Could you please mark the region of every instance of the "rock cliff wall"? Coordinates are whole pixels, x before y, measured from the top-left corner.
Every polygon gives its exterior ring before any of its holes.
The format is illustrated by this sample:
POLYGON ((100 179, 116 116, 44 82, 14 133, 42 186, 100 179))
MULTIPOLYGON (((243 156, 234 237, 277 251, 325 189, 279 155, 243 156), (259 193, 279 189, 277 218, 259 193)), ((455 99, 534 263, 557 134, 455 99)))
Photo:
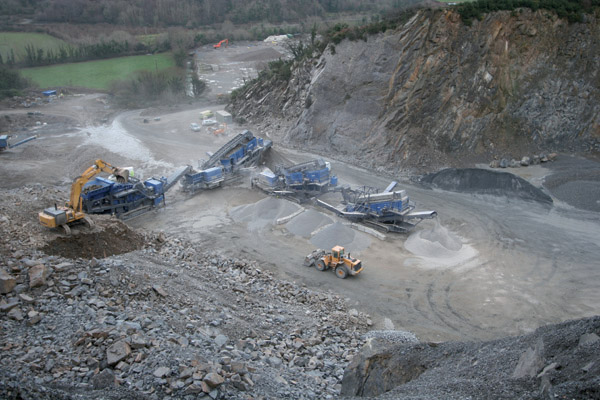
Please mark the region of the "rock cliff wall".
POLYGON ((234 114, 252 122, 280 126, 283 131, 282 140, 292 146, 306 147, 342 158, 350 158, 367 167, 397 170, 409 168, 430 171, 445 166, 464 166, 477 162, 486 162, 495 157, 519 158, 532 152, 549 151, 597 152, 600 148, 600 29, 597 18, 588 15, 586 22, 571 24, 546 11, 523 10, 493 13, 467 27, 456 13, 448 9, 420 12, 395 31, 369 37, 367 41, 344 41, 334 47, 331 43, 321 56, 297 66, 289 83, 269 84, 258 82, 248 88, 228 107, 234 114))

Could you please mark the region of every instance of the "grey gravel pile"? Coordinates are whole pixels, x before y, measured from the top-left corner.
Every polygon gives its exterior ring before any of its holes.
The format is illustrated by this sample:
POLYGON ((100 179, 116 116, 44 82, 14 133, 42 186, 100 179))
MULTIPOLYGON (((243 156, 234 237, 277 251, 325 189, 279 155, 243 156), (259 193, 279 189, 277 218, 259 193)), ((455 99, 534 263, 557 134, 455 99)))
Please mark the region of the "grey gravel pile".
POLYGON ((309 238, 314 231, 323 226, 331 224, 332 222, 331 218, 322 213, 311 209, 309 209, 290 220, 285 226, 288 231, 298 236, 309 238))
POLYGON ((358 252, 369 247, 371 240, 367 235, 357 231, 346 225, 340 222, 336 222, 324 228, 311 237, 310 241, 315 247, 325 249, 331 249, 333 246, 338 245, 342 246, 351 251, 358 252))

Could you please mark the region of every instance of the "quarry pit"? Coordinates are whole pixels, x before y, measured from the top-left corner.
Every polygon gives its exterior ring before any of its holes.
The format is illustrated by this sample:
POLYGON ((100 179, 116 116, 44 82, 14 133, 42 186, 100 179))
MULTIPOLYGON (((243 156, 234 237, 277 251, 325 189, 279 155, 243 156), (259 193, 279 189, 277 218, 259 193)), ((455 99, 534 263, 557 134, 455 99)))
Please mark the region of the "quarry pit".
MULTIPOLYGON (((237 183, 191 196, 175 188, 168 193, 165 207, 126 222, 131 230, 163 232, 166 237, 182 237, 200 248, 228 257, 252 259, 282 279, 341 296, 350 306, 370 314, 375 327, 390 327, 415 333, 423 341, 438 341, 494 338, 531 332, 539 326, 599 314, 600 286, 597 267, 599 249, 600 205, 587 201, 582 209, 578 192, 589 198, 599 179, 598 162, 570 154, 560 154, 555 162, 508 171, 520 176, 554 198, 553 205, 520 198, 518 194, 498 195, 445 190, 420 185, 406 179, 363 169, 353 163, 325 157, 342 184, 383 188, 396 179, 420 209, 437 210, 437 219, 424 221, 408 234, 386 234, 384 239, 357 230, 326 210, 270 197, 250 187, 251 170, 237 183), (302 266, 303 257, 315 248, 327 248, 339 243, 362 261, 365 269, 361 276, 345 280, 302 266), (577 179, 575 172, 584 168, 588 171, 585 180, 577 179), (298 212, 287 223, 277 224, 277 220, 298 212), (543 186, 546 180, 552 183, 549 189, 543 186)), ((210 72, 230 81, 226 87, 215 78, 209 96, 178 108, 170 107, 125 111, 110 109, 101 94, 74 95, 40 107, 42 123, 45 116, 65 116, 67 122, 29 127, 39 135, 38 140, 1 155, 2 191, 6 200, 18 193, 26 196, 30 187, 44 194, 16 204, 4 202, 1 214, 12 221, 20 221, 37 247, 51 246, 59 234, 38 226, 36 213, 50 204, 65 201, 70 182, 97 158, 122 167, 131 166, 143 177, 166 175, 181 165, 194 165, 244 128, 274 142, 270 163, 298 162, 324 156, 287 148, 277 141, 284 133, 235 123, 227 124, 225 133, 216 136, 205 126, 198 133, 189 129, 190 123, 199 121, 200 110, 223 110, 214 97, 235 87, 235 82, 251 72, 262 53, 272 55, 275 50, 264 44, 230 47, 216 56, 213 49, 199 49, 195 56, 206 58, 210 65, 221 65, 210 72)), ((25 114, 25 110, 3 110, 2 114, 25 114)), ((98 259, 97 251, 89 254, 98 259)))

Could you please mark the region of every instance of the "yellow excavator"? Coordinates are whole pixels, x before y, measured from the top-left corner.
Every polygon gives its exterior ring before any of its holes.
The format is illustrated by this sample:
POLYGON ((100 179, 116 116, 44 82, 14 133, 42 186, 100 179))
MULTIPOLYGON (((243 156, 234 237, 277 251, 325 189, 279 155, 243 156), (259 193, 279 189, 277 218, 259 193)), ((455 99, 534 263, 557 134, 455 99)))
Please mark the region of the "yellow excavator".
POLYGON ((94 164, 87 169, 82 175, 75 179, 72 185, 69 202, 63 207, 54 206, 46 209, 38 214, 39 220, 42 225, 51 228, 62 228, 68 236, 71 232, 69 225, 78 222, 83 222, 91 228, 94 226, 93 222, 82 210, 81 192, 85 184, 91 179, 102 172, 114 175, 118 182, 127 182, 129 175, 129 171, 122 168, 117 168, 101 160, 96 160, 94 164))

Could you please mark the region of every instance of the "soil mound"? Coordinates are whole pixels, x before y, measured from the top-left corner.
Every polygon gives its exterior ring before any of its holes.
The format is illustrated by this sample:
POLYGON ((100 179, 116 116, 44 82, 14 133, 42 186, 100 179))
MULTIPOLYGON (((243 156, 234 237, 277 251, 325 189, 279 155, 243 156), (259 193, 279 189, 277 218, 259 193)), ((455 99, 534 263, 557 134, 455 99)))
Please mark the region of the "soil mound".
POLYGON ((80 258, 89 259, 95 258, 99 259, 119 254, 127 253, 142 248, 144 244, 144 237, 128 228, 125 224, 117 220, 111 220, 98 224, 94 231, 87 233, 82 233, 67 237, 59 237, 53 240, 41 249, 45 253, 51 255, 56 255, 72 259, 80 258))
POLYGON ((421 183, 437 188, 450 191, 470 193, 487 194, 501 196, 517 197, 525 200, 529 200, 547 204, 553 204, 552 198, 541 190, 520 177, 514 175, 506 172, 499 172, 475 168, 459 169, 449 168, 435 173, 426 175, 421 179, 421 183))

